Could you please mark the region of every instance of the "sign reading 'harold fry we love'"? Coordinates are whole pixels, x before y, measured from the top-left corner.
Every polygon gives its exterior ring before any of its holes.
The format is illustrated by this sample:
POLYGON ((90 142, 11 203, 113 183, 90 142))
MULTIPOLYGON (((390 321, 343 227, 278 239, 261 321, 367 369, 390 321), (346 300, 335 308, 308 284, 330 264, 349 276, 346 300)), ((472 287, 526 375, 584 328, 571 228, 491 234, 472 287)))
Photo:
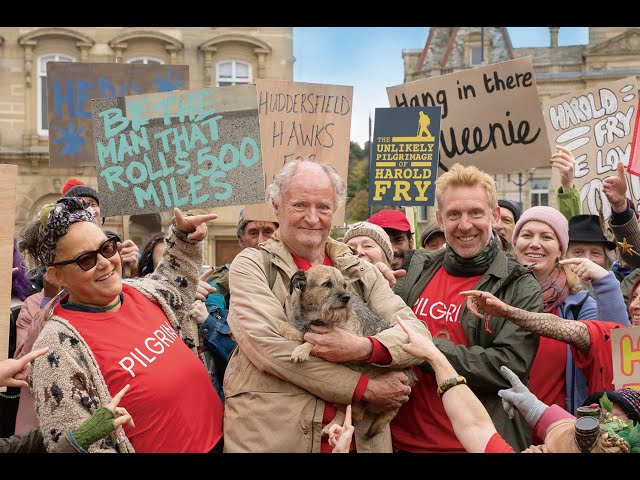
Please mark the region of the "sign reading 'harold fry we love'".
MULTIPOLYGON (((550 99, 543 102, 543 110, 551 149, 560 144, 570 150, 575 158, 574 177, 574 184, 580 192, 583 213, 598 215, 598 209, 601 202, 604 219, 611 215, 611 207, 603 192, 603 180, 608 176, 617 175, 616 169, 619 162, 628 165, 638 102, 636 81, 635 77, 628 77, 620 80, 600 84, 589 89, 550 99)), ((637 176, 627 175, 628 190, 635 205, 640 203, 640 180, 637 176)), ((552 185, 552 192, 560 186, 558 180, 556 185, 552 185)))

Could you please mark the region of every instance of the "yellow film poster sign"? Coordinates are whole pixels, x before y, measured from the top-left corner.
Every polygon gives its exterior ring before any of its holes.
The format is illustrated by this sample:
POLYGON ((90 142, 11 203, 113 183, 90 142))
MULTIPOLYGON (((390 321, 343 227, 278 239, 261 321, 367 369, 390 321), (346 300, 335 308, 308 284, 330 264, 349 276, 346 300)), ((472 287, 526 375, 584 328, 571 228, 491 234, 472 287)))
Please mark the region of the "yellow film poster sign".
POLYGON ((377 108, 375 115, 374 138, 372 143, 370 165, 369 204, 389 206, 434 205, 435 182, 438 170, 440 127, 440 107, 417 107, 415 108, 377 108))

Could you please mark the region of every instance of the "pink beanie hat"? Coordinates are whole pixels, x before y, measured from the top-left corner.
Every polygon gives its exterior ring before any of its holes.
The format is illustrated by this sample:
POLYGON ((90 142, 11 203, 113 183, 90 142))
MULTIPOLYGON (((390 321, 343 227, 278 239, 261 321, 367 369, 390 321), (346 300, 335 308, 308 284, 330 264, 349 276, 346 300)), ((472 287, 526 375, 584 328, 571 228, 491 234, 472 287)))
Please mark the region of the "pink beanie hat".
POLYGON ((544 206, 536 206, 526 210, 519 219, 514 228, 512 242, 515 245, 517 239, 520 231, 524 224, 530 221, 537 221, 545 223, 552 228, 559 242, 562 256, 564 257, 568 249, 569 233, 568 221, 561 213, 552 207, 544 206))

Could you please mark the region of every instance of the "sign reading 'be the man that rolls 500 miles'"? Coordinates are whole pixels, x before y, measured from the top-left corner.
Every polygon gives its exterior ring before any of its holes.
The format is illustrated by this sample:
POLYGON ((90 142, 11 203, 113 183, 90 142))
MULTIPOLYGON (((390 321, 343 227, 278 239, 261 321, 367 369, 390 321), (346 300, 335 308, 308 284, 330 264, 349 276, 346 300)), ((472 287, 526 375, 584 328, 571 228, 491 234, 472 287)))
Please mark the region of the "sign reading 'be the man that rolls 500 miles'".
POLYGON ((101 209, 106 216, 139 214, 171 210, 174 206, 184 210, 264 202, 264 174, 262 166, 255 85, 241 85, 193 91, 180 91, 127 97, 92 99, 92 115, 101 209))

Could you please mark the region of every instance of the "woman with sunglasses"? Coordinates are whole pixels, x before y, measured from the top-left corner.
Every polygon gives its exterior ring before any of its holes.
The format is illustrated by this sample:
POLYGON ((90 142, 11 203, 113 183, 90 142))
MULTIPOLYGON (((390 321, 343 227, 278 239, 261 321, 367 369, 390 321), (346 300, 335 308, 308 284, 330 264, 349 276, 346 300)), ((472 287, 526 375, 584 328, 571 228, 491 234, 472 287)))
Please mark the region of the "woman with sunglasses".
POLYGON ((42 327, 33 349, 49 347, 48 354, 34 361, 31 381, 46 449, 53 450, 64 432, 73 431, 101 405, 108 404, 119 390, 129 383, 132 388, 121 404, 136 420, 135 429, 127 425, 117 438, 105 438, 90 447, 89 452, 183 452, 202 453, 221 450, 223 407, 206 371, 196 354, 194 341, 196 334, 189 319, 189 309, 195 297, 207 230, 206 221, 216 219, 216 215, 185 216, 176 207, 174 222, 167 235, 167 249, 155 272, 143 278, 121 280, 121 261, 115 238, 107 237, 101 228, 94 223, 86 201, 74 197, 60 199, 56 204, 43 207, 39 215, 28 223, 22 235, 28 252, 62 288, 61 294, 44 309, 40 320, 42 327))

